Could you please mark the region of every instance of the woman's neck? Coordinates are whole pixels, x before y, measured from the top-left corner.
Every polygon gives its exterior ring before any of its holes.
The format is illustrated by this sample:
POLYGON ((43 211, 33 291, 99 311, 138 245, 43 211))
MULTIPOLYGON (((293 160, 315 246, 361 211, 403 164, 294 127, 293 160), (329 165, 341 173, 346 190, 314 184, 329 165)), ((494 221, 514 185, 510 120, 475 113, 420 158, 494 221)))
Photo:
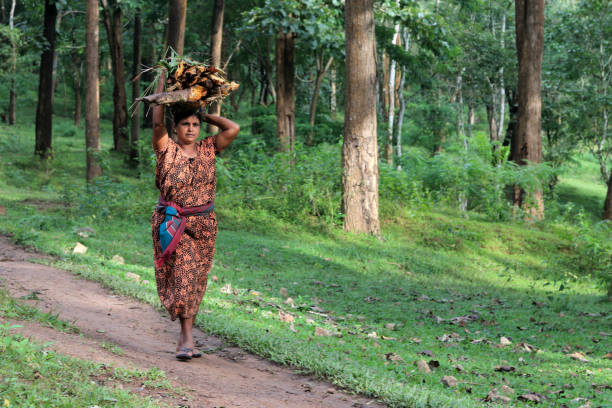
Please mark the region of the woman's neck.
POLYGON ((184 144, 180 142, 178 142, 179 147, 181 148, 186 155, 190 157, 194 157, 197 155, 196 144, 194 143, 184 144))

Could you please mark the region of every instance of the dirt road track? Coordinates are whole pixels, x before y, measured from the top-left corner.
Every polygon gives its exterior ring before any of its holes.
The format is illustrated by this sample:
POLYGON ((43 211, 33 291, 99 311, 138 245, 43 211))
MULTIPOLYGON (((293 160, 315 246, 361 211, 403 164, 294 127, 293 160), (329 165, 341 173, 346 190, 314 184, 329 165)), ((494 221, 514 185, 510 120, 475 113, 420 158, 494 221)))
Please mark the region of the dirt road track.
POLYGON ((54 341, 52 348, 66 355, 97 362, 146 370, 155 367, 165 371, 172 384, 187 388, 185 396, 152 395, 170 404, 194 407, 298 408, 315 407, 383 407, 371 400, 345 393, 327 383, 298 374, 292 370, 274 364, 236 348, 227 346, 219 339, 196 330, 194 334, 196 342, 202 350, 218 349, 214 353, 183 363, 174 359, 174 347, 178 334, 178 324, 164 317, 151 306, 113 293, 96 283, 82 279, 68 272, 26 261, 37 256, 13 245, 4 237, 0 237, 0 286, 5 287, 12 297, 19 297, 36 292, 39 300, 28 302, 46 312, 59 313, 59 319, 75 323, 83 335, 63 333, 33 323, 23 322, 22 334, 41 342, 54 341), (101 347, 102 342, 117 344, 125 353, 121 356, 115 355, 101 347))

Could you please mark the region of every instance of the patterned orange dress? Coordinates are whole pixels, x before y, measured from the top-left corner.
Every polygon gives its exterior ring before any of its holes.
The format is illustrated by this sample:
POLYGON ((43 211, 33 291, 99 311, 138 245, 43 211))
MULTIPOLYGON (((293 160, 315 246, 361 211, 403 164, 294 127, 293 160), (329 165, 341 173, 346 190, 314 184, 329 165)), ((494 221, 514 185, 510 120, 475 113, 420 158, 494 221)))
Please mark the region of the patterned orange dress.
MULTIPOLYGON (((217 220, 213 211, 205 215, 187 217, 185 230, 175 251, 166 262, 155 270, 157 289, 162 304, 168 311, 173 321, 178 317, 189 318, 196 315, 207 287, 208 274, 211 268, 217 231, 217 220)), ((196 143, 197 157, 189 158, 175 141, 169 138, 165 148, 155 152, 157 157, 156 174, 156 185, 165 200, 174 202, 183 208, 204 205, 214 201, 216 185, 215 148, 214 137, 209 137, 196 143)), ((151 218, 154 253, 156 258, 161 254, 160 233, 159 229, 165 215, 161 212, 155 210, 151 218)))

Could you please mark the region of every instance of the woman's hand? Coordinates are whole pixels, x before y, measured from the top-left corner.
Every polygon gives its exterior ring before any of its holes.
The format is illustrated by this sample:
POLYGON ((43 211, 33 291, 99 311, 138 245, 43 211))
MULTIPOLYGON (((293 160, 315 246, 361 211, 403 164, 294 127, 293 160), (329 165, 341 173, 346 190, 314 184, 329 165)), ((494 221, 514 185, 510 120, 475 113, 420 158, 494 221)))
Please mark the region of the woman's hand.
POLYGON ((223 151, 226 148, 233 142, 240 130, 240 126, 236 123, 226 118, 217 115, 205 114, 203 118, 205 122, 206 122, 218 127, 222 131, 215 136, 215 142, 216 150, 219 152, 223 151))

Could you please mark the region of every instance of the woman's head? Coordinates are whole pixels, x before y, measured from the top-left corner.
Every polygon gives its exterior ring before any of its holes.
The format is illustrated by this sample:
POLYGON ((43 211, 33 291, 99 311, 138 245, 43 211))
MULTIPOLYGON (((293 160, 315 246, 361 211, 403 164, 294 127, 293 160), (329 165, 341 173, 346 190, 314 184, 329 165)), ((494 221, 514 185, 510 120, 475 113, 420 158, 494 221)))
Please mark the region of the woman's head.
POLYGON ((197 110, 191 107, 187 107, 179 105, 172 108, 173 120, 174 124, 173 129, 177 136, 177 138, 180 144, 191 144, 198 138, 201 125, 201 119, 197 110))

